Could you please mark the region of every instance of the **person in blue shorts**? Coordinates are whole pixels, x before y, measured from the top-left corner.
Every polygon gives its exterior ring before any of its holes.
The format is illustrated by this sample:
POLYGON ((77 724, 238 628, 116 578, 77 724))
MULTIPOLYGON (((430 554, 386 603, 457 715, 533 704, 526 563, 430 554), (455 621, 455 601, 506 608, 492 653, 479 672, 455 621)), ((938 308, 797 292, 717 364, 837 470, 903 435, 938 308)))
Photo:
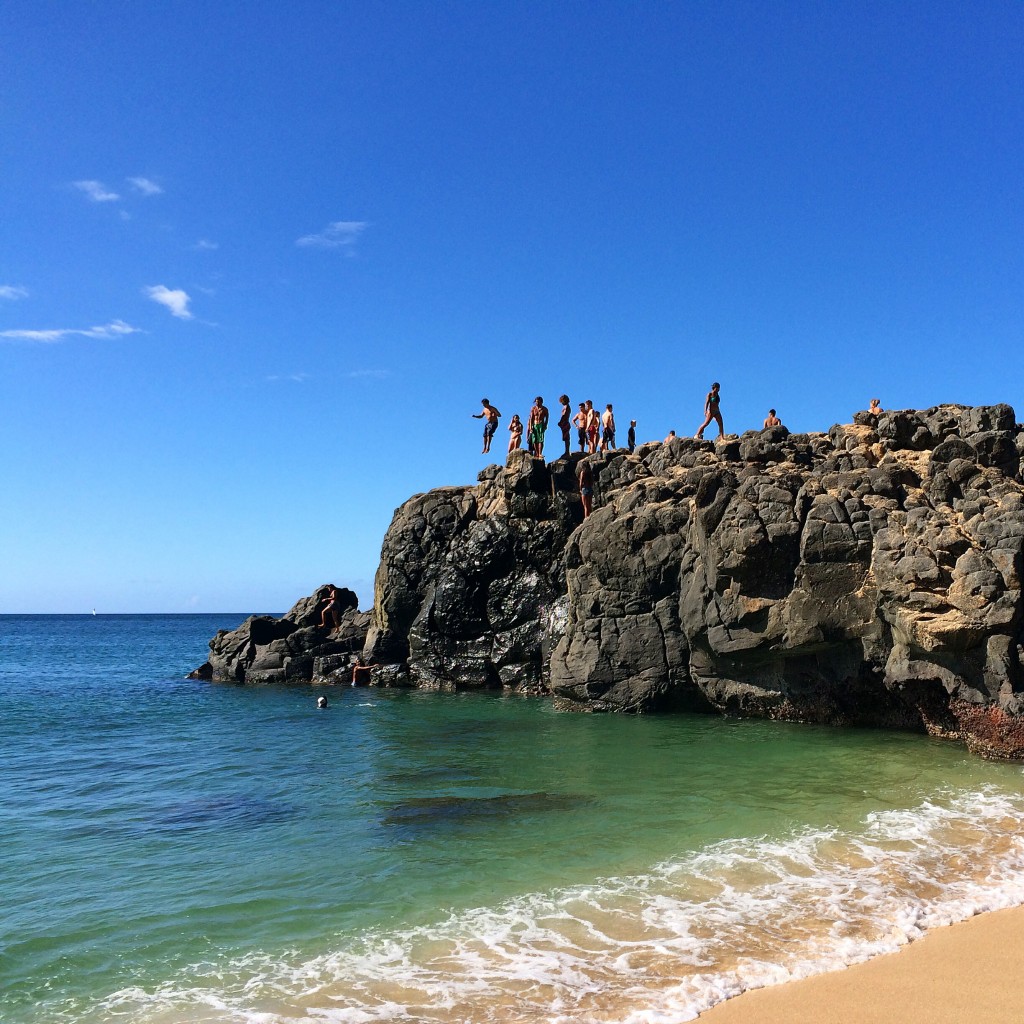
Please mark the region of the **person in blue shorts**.
POLYGON ((482 453, 489 453, 491 441, 495 433, 501 413, 493 406, 489 402, 488 398, 483 398, 481 401, 483 408, 481 412, 477 414, 472 414, 473 418, 483 418, 485 421, 483 435, 483 446, 482 453))

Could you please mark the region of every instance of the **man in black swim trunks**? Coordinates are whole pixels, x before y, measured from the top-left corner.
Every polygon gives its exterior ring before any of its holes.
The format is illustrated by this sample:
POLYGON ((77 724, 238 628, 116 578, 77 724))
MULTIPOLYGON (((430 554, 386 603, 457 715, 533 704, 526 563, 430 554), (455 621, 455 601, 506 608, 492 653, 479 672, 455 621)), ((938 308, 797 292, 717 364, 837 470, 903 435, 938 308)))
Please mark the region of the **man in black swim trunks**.
POLYGON ((587 425, 589 416, 585 402, 579 403, 579 410, 572 422, 576 424, 578 431, 578 437, 579 449, 581 453, 586 451, 587 437, 587 425))
POLYGON ((483 446, 482 453, 489 453, 491 441, 496 431, 498 420, 501 416, 500 411, 490 404, 488 398, 483 398, 481 401, 483 408, 481 412, 477 414, 472 414, 473 418, 483 418, 485 421, 483 435, 483 446))

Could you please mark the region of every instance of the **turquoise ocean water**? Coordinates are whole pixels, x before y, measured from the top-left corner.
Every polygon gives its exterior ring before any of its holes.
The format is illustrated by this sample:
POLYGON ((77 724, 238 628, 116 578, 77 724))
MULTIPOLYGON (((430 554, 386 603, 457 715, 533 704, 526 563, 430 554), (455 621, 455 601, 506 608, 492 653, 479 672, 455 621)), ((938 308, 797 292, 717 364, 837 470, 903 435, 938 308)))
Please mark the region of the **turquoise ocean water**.
POLYGON ((980 910, 1024 903, 1024 777, 1019 766, 984 763, 957 746, 913 735, 824 729, 691 716, 636 718, 557 713, 545 699, 353 689, 330 690, 330 709, 317 711, 315 690, 218 686, 182 679, 204 657, 209 636, 242 621, 242 615, 188 616, 0 616, 0 1018, 6 1022, 248 1022, 252 1024, 395 1021, 665 1022, 687 1020, 726 995, 861 960, 980 910))

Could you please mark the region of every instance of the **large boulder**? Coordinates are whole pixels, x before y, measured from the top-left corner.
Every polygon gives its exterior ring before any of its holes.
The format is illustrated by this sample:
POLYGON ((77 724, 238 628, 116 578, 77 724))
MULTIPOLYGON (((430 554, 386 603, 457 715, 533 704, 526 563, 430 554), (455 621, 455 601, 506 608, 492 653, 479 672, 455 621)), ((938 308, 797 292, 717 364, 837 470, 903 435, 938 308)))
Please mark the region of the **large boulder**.
POLYGON ((219 631, 210 642, 209 660, 190 674, 193 678, 248 684, 306 684, 314 678, 317 660, 324 657, 346 655, 363 650, 370 622, 370 614, 358 612, 356 594, 345 588, 338 588, 335 606, 341 620, 336 629, 330 621, 326 628, 319 625, 332 585, 326 583, 308 597, 300 599, 284 617, 252 616, 234 631, 219 631))
POLYGON ((707 442, 684 438, 596 455, 574 454, 547 464, 520 450, 480 473, 476 486, 443 488, 414 496, 396 511, 384 541, 370 616, 359 615, 352 600, 345 629, 331 640, 315 627, 323 588, 280 620, 257 617, 211 641, 210 676, 252 682, 342 677, 363 636, 377 684, 551 691, 562 708, 641 712, 682 709, 808 722, 906 727, 961 740, 985 756, 1024 758, 1024 606, 1020 595, 1024 559, 1024 434, 1010 406, 942 406, 859 415, 825 433, 794 434, 781 427, 707 442), (584 520, 575 477, 582 458, 595 470, 593 513, 584 520))

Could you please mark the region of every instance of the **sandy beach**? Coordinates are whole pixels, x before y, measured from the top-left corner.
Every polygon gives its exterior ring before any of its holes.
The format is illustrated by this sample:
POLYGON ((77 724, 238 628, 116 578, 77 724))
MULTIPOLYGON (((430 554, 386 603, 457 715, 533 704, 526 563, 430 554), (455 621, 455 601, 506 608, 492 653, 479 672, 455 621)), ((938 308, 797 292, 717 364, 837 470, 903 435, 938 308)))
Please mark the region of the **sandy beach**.
POLYGON ((1009 1024, 1024 1021, 1024 1005, 1016 979, 1024 951, 1024 907, 983 914, 964 922, 936 930, 898 952, 847 969, 744 994, 716 1006, 699 1017, 701 1024, 890 1024, 897 1019, 903 1024, 1009 1024))

